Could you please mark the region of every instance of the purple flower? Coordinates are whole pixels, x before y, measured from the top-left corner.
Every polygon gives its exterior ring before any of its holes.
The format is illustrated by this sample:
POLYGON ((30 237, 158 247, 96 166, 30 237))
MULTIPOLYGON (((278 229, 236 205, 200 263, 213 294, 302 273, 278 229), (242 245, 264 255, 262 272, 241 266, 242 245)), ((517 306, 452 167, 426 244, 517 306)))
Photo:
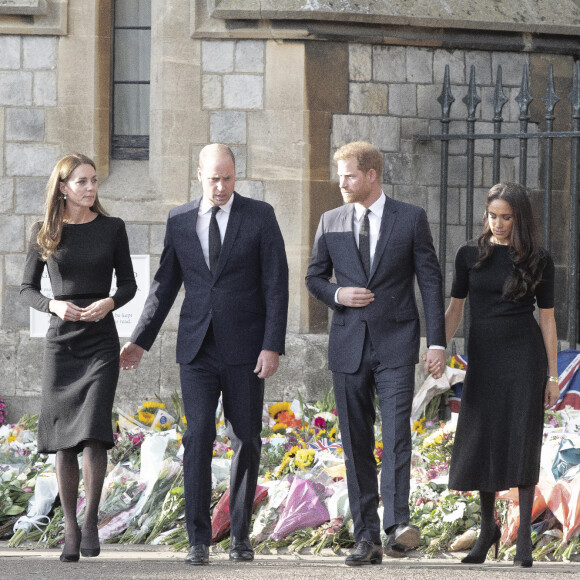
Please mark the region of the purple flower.
POLYGON ((555 417, 551 417, 549 421, 549 422, 552 426, 556 427, 558 426, 558 422, 556 418, 555 417))

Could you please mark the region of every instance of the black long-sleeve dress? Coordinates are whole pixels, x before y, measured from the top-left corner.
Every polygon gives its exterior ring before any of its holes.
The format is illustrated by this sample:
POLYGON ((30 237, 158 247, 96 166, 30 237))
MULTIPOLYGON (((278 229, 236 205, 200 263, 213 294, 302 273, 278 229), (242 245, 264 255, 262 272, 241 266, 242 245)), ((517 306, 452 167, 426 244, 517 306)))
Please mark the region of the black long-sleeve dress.
POLYGON ((554 304, 554 265, 549 255, 545 253, 542 278, 533 295, 529 294, 516 301, 501 300, 504 283, 514 268, 507 246, 495 245, 491 256, 478 270, 472 269, 478 258, 478 249, 475 242, 469 242, 458 250, 451 296, 464 299, 469 293, 469 308, 470 322, 468 346, 468 369, 466 374, 451 461, 449 487, 456 490, 498 491, 518 486, 532 485, 538 482, 543 431, 543 400, 547 377, 547 356, 540 328, 533 315, 536 299, 539 308, 552 308, 554 304))
MULTIPOLYGON (((42 379, 42 399, 38 433, 38 451, 51 454, 62 449, 81 450, 83 442, 89 439, 102 441, 108 449, 114 445, 111 416, 119 372, 119 339, 112 310, 100 322, 64 321, 52 314, 46 337, 42 379)), ((117 309, 132 299, 137 289, 124 222, 120 219, 98 215, 93 221, 83 224, 64 224, 60 245, 47 262, 42 261, 36 245, 36 237, 41 225, 37 223, 33 229, 21 289, 21 297, 27 305, 43 312, 48 312, 50 299, 41 294, 41 276, 46 263, 54 299, 70 301, 79 306, 84 307, 99 299, 108 298, 114 270, 117 278, 117 290, 112 298, 117 309)))

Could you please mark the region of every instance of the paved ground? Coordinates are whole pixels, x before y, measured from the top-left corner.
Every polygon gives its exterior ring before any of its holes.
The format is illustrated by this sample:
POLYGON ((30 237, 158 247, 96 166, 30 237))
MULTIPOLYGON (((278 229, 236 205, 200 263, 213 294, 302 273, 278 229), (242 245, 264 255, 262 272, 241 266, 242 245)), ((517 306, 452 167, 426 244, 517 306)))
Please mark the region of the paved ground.
POLYGON ((282 552, 274 555, 258 555, 255 561, 244 565, 231 563, 226 554, 211 553, 209 566, 198 567, 185 565, 183 561, 184 553, 176 553, 163 546, 128 546, 106 545, 98 558, 84 559, 74 564, 62 564, 59 560, 59 550, 21 548, 15 549, 9 548, 6 541, 0 541, 0 577, 4 579, 19 579, 108 580, 152 579, 175 580, 185 579, 240 580, 303 580, 354 579, 358 580, 395 578, 399 580, 430 579, 444 580, 449 579, 468 580, 511 579, 550 580, 580 578, 580 562, 568 564, 543 562, 537 563, 530 569, 514 569, 510 562, 495 562, 490 560, 484 565, 465 566, 459 563, 462 553, 448 554, 441 558, 433 559, 414 557, 403 559, 386 558, 381 566, 371 566, 353 569, 344 565, 344 556, 337 556, 329 551, 317 556, 309 555, 298 556, 282 552))

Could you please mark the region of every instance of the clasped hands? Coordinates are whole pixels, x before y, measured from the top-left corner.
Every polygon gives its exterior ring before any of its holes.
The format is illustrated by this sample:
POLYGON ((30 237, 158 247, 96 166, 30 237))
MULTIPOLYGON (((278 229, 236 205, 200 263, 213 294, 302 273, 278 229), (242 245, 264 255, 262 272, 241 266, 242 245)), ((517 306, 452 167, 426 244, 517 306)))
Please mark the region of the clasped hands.
POLYGON ((85 307, 80 307, 69 301, 51 300, 49 304, 49 310, 64 321, 69 321, 98 322, 104 318, 110 311, 114 309, 114 299, 110 298, 100 299, 85 307))

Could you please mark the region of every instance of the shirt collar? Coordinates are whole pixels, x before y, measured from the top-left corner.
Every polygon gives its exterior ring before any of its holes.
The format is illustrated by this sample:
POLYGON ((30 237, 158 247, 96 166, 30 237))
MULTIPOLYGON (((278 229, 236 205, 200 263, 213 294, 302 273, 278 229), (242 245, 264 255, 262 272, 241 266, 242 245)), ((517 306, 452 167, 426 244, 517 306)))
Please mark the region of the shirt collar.
MULTIPOLYGON (((382 218, 382 216, 385 204, 386 198, 382 191, 381 194, 377 200, 368 208, 372 214, 376 215, 377 217, 382 218)), ((367 208, 361 204, 355 202, 354 207, 357 221, 360 221, 363 217, 364 213, 367 208)))
MULTIPOLYGON (((205 196, 203 196, 200 203, 199 210, 198 209, 199 214, 204 214, 210 212, 213 206, 207 199, 205 196)), ((230 214, 235 194, 232 195, 226 204, 220 206, 220 211, 223 211, 230 214)))

